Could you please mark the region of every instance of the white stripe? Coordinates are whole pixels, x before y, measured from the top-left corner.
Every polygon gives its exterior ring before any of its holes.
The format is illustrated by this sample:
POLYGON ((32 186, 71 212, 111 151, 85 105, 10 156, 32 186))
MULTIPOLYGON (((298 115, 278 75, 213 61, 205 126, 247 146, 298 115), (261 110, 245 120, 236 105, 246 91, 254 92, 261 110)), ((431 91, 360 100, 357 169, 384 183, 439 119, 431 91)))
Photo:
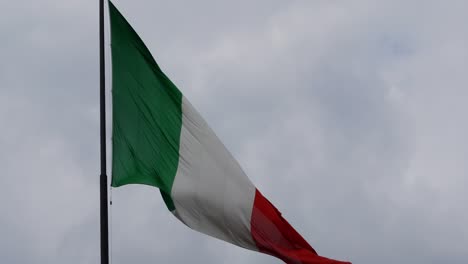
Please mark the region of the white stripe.
POLYGON ((255 194, 255 188, 236 161, 200 115, 183 96, 182 103, 182 128, 180 140, 179 160, 178 169, 172 188, 171 194, 176 209, 174 213, 183 223, 195 230, 245 248, 257 250, 250 232, 250 223, 255 194))

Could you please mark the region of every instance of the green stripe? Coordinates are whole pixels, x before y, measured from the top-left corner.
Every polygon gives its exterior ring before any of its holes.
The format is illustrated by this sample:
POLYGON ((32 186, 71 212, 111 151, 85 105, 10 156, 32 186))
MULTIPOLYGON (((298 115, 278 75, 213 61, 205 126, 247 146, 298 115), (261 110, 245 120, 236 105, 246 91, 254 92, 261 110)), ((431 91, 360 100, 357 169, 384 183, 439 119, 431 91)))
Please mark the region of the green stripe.
POLYGON ((145 45, 129 24, 112 3, 109 4, 111 27, 112 75, 113 129, 112 186, 116 187, 128 184, 144 184, 154 186, 160 189, 166 204, 170 210, 175 210, 174 205, 170 196, 172 186, 177 170, 179 158, 179 144, 182 122, 182 94, 161 70, 145 45))

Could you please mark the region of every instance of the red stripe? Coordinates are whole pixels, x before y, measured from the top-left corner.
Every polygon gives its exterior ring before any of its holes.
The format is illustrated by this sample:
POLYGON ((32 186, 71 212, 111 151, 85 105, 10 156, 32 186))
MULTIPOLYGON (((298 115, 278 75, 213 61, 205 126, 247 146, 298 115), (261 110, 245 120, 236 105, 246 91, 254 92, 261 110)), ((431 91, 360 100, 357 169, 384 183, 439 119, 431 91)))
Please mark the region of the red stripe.
POLYGON ((290 224, 282 217, 280 212, 256 189, 256 193, 251 218, 251 233, 259 251, 276 257, 282 259, 285 263, 290 264, 351 264, 347 262, 338 261, 319 256, 316 252, 290 224))

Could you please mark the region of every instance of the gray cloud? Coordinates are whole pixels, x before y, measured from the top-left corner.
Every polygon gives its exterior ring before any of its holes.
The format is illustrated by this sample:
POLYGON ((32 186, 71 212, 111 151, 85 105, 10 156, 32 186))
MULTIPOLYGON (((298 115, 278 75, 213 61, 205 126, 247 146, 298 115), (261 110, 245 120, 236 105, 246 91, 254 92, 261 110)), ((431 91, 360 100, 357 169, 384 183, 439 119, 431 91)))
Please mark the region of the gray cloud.
MULTIPOLYGON (((436 1, 360 1, 351 3, 339 1, 238 1, 234 2, 200 1, 190 3, 116 0, 116 4, 148 45, 161 66, 200 111, 239 161, 253 181, 321 254, 360 263, 467 263, 468 199, 463 188, 467 185, 468 127, 464 117, 467 107, 468 30, 464 27, 468 5, 463 1, 446 1, 443 5, 436 1)), ((0 43, 0 121, 0 165, 2 169, 0 200, 0 259, 6 263, 96 263, 99 257, 98 195, 98 82, 97 1, 48 1, 2 2, 0 28, 6 39, 0 43)), ((271 257, 241 249, 192 231, 177 221, 166 209, 157 190, 146 186, 128 186, 112 190, 112 263, 281 263, 271 257)))

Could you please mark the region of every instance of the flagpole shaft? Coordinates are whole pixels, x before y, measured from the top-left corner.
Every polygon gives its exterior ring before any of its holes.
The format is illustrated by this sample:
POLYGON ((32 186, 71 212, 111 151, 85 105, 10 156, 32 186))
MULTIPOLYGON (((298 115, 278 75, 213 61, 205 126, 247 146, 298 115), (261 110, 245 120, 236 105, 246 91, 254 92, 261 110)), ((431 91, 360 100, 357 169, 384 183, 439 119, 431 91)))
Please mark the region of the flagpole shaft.
POLYGON ((100 156, 101 162, 100 185, 100 232, 101 264, 109 264, 109 246, 108 223, 108 188, 106 168, 106 123, 105 100, 105 49, 104 42, 105 38, 104 21, 104 0, 99 0, 99 28, 100 62, 100 156))

